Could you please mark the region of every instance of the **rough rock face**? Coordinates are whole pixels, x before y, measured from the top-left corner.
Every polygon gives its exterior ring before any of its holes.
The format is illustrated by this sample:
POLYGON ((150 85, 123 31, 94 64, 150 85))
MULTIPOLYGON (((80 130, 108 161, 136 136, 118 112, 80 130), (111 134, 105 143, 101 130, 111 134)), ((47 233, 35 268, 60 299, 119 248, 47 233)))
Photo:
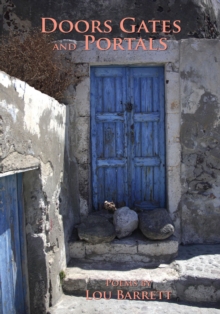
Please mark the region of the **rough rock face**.
MULTIPOLYGON (((97 39, 103 37, 104 23, 105 20, 111 19, 112 32, 105 33, 105 37, 112 38, 121 36, 120 20, 126 17, 132 17, 136 20, 128 20, 125 28, 129 31, 133 31, 130 26, 140 24, 142 20, 146 21, 154 19, 157 20, 180 20, 182 28, 181 33, 176 33, 172 32, 172 36, 176 39, 193 37, 200 38, 216 38, 219 24, 219 12, 217 0, 207 1, 209 0, 181 0, 177 1, 173 0, 166 1, 162 0, 147 1, 151 4, 146 6, 146 1, 142 0, 132 1, 134 0, 120 1, 115 0, 109 1, 98 0, 88 1, 66 0, 61 10, 60 1, 54 1, 52 6, 43 0, 34 1, 16 0, 2 0, 0 11, 2 17, 1 22, 0 29, 15 31, 20 30, 25 31, 32 27, 39 27, 39 22, 42 17, 53 17, 58 23, 64 20, 71 20, 74 24, 80 20, 87 20, 90 25, 89 31, 85 34, 91 34, 92 26, 90 21, 99 19, 101 23, 100 28, 102 32, 97 31, 93 34, 97 39)), ((65 34, 65 38, 73 38, 76 40, 84 40, 84 34, 75 31, 75 26, 73 31, 65 34)), ((142 26, 141 37, 145 39, 149 36, 148 32, 144 31, 142 26)), ((158 37, 158 33, 162 32, 161 27, 161 23, 157 23, 157 33, 153 35, 158 37)), ((53 25, 54 24, 46 22, 46 30, 52 29, 53 25)), ((127 34, 123 33, 128 37, 137 37, 136 33, 127 34)), ((62 37, 63 33, 56 31, 56 37, 62 37)), ((152 23, 148 23, 147 27, 151 32, 152 28, 152 23)), ((65 31, 69 30, 68 26, 64 27, 65 31)))
MULTIPOLYGON (((220 237, 219 231, 220 219, 219 211, 220 199, 220 131, 219 117, 220 113, 219 100, 219 93, 211 93, 207 91, 201 91, 201 98, 196 98, 191 107, 187 109, 187 103, 188 95, 193 91, 194 95, 198 92, 199 87, 194 91, 192 86, 185 95, 183 111, 181 116, 182 120, 180 140, 182 144, 182 170, 181 174, 182 186, 182 227, 182 241, 184 244, 195 243, 219 243, 220 237)), ((204 70, 197 67, 194 75, 187 83, 182 84, 182 90, 186 90, 186 84, 190 87, 195 76, 200 77, 204 70)), ((209 80, 213 82, 215 81, 205 74, 200 82, 200 86, 206 86, 209 80)), ((184 50, 188 53, 188 61, 196 63, 195 58, 191 52, 191 58, 187 45, 184 50)), ((218 90, 218 86, 212 84, 213 91, 218 90)), ((208 64, 206 73, 211 70, 208 64)), ((212 72, 213 78, 215 74, 214 68, 212 72)), ((201 64, 201 55, 198 62, 201 64)), ((214 84, 220 84, 217 80, 214 84)), ((181 74, 182 78, 186 71, 181 74)), ((212 48, 211 44, 207 49, 212 48)))
POLYGON ((115 212, 113 217, 113 221, 115 228, 116 232, 116 236, 119 238, 122 238, 131 234, 138 226, 138 216, 136 212, 132 210, 131 210, 127 207, 122 207, 115 212))
POLYGON ((171 236, 174 232, 174 228, 173 223, 166 209, 162 208, 158 208, 153 210, 144 212, 140 214, 139 215, 139 227, 143 234, 148 238, 152 240, 162 240, 167 238, 171 236))
POLYGON ((80 239, 95 244, 105 242, 110 242, 114 239, 116 235, 114 227, 105 217, 93 216, 89 216, 86 221, 81 224, 78 228, 78 235, 80 239))

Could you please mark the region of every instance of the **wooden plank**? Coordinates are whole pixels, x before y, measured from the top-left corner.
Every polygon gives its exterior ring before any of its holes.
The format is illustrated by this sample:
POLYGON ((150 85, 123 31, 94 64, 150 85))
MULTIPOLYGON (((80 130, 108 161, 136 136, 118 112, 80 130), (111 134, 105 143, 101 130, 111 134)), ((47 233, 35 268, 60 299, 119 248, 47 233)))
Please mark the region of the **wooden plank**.
POLYGON ((116 192, 117 188, 116 173, 116 169, 112 167, 109 167, 105 168, 105 200, 110 201, 116 202, 116 197, 117 193, 116 192))
POLYGON ((161 159, 160 170, 160 206, 165 208, 166 204, 166 193, 165 188, 166 186, 165 182, 166 178, 165 175, 165 145, 166 141, 165 140, 165 104, 164 106, 165 100, 164 77, 164 70, 162 67, 160 70, 159 84, 160 88, 159 95, 160 115, 160 119, 161 123, 159 125, 159 154, 161 159))
MULTIPOLYGON (((91 68, 91 88, 90 92, 91 112, 91 146, 92 168, 92 193, 93 205, 95 209, 97 209, 98 203, 98 184, 97 171, 97 167, 96 163, 97 161, 96 140, 97 129, 96 124, 96 109, 98 103, 100 108, 102 107, 102 103, 100 103, 102 97, 103 96, 99 94, 102 93, 102 88, 100 90, 100 85, 102 86, 102 79, 96 79, 95 74, 95 68, 91 68)), ((103 150, 103 154, 104 156, 104 152, 103 150)))
POLYGON ((104 158, 114 158, 116 154, 116 140, 115 127, 115 123, 104 123, 104 143, 103 141, 104 149, 104 158))
POLYGON ((135 77, 133 78, 134 82, 134 87, 133 85, 134 89, 133 91, 134 97, 134 112, 135 116, 139 113, 141 113, 141 94, 140 81, 139 77, 135 77))
POLYGON ((103 141, 104 143, 103 134, 104 132, 103 127, 103 123, 97 123, 96 126, 97 134, 99 134, 98 139, 96 142, 96 152, 97 158, 103 158, 104 156, 104 148, 103 141))
POLYGON ((115 78, 109 77, 105 78, 104 76, 103 81, 103 87, 102 85, 103 93, 103 113, 114 113, 115 111, 115 91, 114 86, 115 88, 114 79, 115 78))
POLYGON ((159 157, 135 157, 134 160, 135 166, 139 167, 142 166, 159 166, 161 162, 159 157))
POLYGON ((117 202, 120 203, 126 202, 125 189, 125 184, 124 180, 125 176, 125 167, 118 167, 116 168, 117 184, 117 202))
MULTIPOLYGON (((119 114, 124 113, 124 102, 123 91, 125 87, 124 84, 124 77, 122 76, 123 77, 116 77, 115 80, 115 88, 116 106, 116 113, 119 114)), ((124 69, 123 68, 121 73, 123 76, 124 71, 124 69)))
POLYGON ((135 202, 139 202, 142 201, 142 181, 141 179, 142 167, 137 167, 135 164, 135 186, 134 190, 135 198, 134 196, 135 202))
MULTIPOLYGON (((96 82, 94 82, 96 86, 95 96, 96 100, 95 106, 95 110, 96 114, 102 113, 100 114, 102 114, 104 110, 103 105, 103 79, 101 78, 96 78, 96 82), (96 94, 97 92, 97 96, 96 94)), ((92 75, 94 74, 92 73, 91 73, 92 75)))
POLYGON ((22 186, 18 187, 17 183, 22 184, 21 177, 22 176, 20 173, 19 181, 17 181, 17 175, 10 176, 12 180, 8 191, 9 195, 13 195, 12 200, 10 228, 11 232, 11 245, 13 254, 12 259, 13 259, 12 266, 13 274, 14 296, 14 305, 17 313, 24 313, 24 304, 23 283, 23 279, 21 255, 21 244, 20 240, 22 236, 22 231, 20 227, 19 218, 20 213, 19 210, 22 211, 21 205, 22 197, 21 191, 21 187, 22 186), (19 209, 18 207, 19 204, 19 209))
POLYGON ((138 77, 140 78, 145 77, 143 78, 150 77, 148 78, 156 77, 160 75, 159 71, 160 69, 160 67, 132 67, 131 70, 132 68, 133 77, 138 77))
POLYGON ((146 196, 146 200, 154 201, 153 200, 153 191, 154 183, 153 178, 154 180, 153 175, 154 167, 146 167, 146 183, 147 187, 146 196))
MULTIPOLYGON (((128 73, 126 68, 123 68, 123 87, 121 92, 122 94, 123 100, 124 120, 124 126, 123 143, 124 157, 127 158, 129 152, 128 151, 128 138, 127 134, 128 130, 128 118, 127 120, 128 114, 126 110, 126 104, 128 100, 127 91, 128 91, 127 76, 128 73)), ((126 161, 124 168, 124 173, 123 171, 124 177, 124 181, 123 179, 124 187, 123 185, 124 193, 124 201, 125 201, 127 206, 128 206, 129 200, 128 194, 129 196, 128 184, 129 180, 128 175, 128 164, 126 161)))
POLYGON ((120 67, 116 68, 118 67, 98 67, 94 68, 90 68, 94 70, 94 73, 96 77, 110 77, 110 78, 114 77, 118 77, 123 76, 123 69, 120 67))
MULTIPOLYGON (((134 141, 135 138, 133 125, 133 117, 134 113, 133 109, 130 111, 127 111, 127 127, 128 153, 127 158, 128 180, 128 206, 132 208, 134 196, 134 181, 135 183, 134 176, 135 172, 133 160, 134 156, 134 152, 135 148, 134 141)), ((133 73, 133 69, 131 69, 127 68, 126 72, 127 82, 127 99, 126 103, 131 103, 132 107, 133 108, 134 104, 134 97, 133 90, 134 92, 133 73)))
POLYGON ((155 122, 159 121, 160 117, 160 114, 157 112, 151 112, 153 113, 144 114, 146 113, 135 114, 134 118, 134 122, 141 122, 139 123, 146 122, 155 122))
POLYGON ((126 159, 124 158, 119 159, 115 158, 109 158, 107 159, 97 159, 97 166, 100 167, 120 167, 125 166, 126 162, 126 159))
POLYGON ((13 274, 12 269, 13 271, 12 265, 11 242, 11 235, 10 224, 11 216, 12 196, 8 195, 8 191, 10 183, 9 180, 11 181, 11 176, 7 176, 9 177, 4 177, 0 179, 1 183, 0 187, 1 193, 2 210, 1 210, 0 245, 1 257, 0 261, 1 265, 0 266, 2 289, 2 314, 11 313, 15 313, 14 302, 13 274))
POLYGON ((101 206, 103 206, 105 199, 105 169, 101 167, 97 167, 97 173, 98 187, 98 191, 97 189, 98 194, 97 199, 98 203, 96 204, 97 208, 98 209, 102 209, 98 207, 101 206))
POLYGON ((141 189, 142 193, 142 197, 141 201, 145 201, 149 200, 147 198, 147 188, 148 190, 147 181, 147 167, 141 167, 142 171, 141 172, 141 181, 142 185, 141 189))
POLYGON ((124 123, 119 123, 119 122, 115 124, 116 126, 116 157, 119 158, 123 158, 124 156, 124 123))
MULTIPOLYGON (((141 124, 142 132, 142 136, 141 140, 142 144, 142 157, 152 156, 153 137, 152 130, 152 123, 144 121, 143 120, 141 124)), ((141 87, 142 91, 141 104, 142 112, 146 114, 143 115, 152 115, 148 113, 152 111, 152 97, 151 84, 151 80, 147 78, 142 78, 141 81, 141 87)))
MULTIPOLYGON (((154 173, 153 192, 155 201, 159 201, 161 188, 162 188, 162 193, 164 193, 164 189, 162 185, 161 187, 160 180, 160 167, 154 167, 153 171, 154 173)), ((160 116, 160 111, 159 96, 160 88, 158 78, 154 78, 153 81, 153 110, 157 112, 160 116)), ((159 123, 155 122, 153 123, 154 139, 154 143, 153 152, 154 156, 156 156, 160 157, 159 150, 160 142, 159 144, 160 139, 159 134, 159 124, 164 122, 160 120, 160 122, 159 123)))
POLYGON ((123 96, 122 92, 123 88, 123 82, 121 77, 115 79, 115 94, 116 100, 115 98, 116 108, 116 113, 113 115, 116 116, 112 121, 116 121, 115 125, 116 129, 116 158, 120 158, 124 157, 124 131, 125 133, 124 126, 124 122, 125 116, 123 108, 123 96))
MULTIPOLYGON (((125 101, 124 98, 123 91, 125 87, 124 80, 125 76, 123 77, 116 77, 115 79, 115 83, 116 111, 115 115, 117 115, 117 119, 119 117, 123 119, 121 120, 117 120, 119 121, 115 123, 116 127, 116 158, 123 158, 125 157, 124 145, 125 131, 125 126, 124 122, 125 118, 124 105, 125 101)), ((123 204, 124 201, 125 203, 125 168, 126 160, 124 159, 124 163, 123 167, 117 167, 116 170, 116 200, 115 200, 117 204, 123 204)))
POLYGON ((100 114, 97 114, 96 117, 96 121, 99 122, 99 121, 104 122, 111 122, 124 121, 124 113, 104 113, 100 114))
MULTIPOLYGON (((152 123, 149 119, 149 121, 143 121, 142 126, 142 127, 144 130, 146 139, 143 143, 143 148, 142 150, 143 156, 152 156, 153 146, 153 140, 154 142, 153 133, 152 123)), ((145 109, 147 113, 154 115, 154 118, 157 119, 156 114, 151 111, 153 111, 152 100, 152 79, 150 78, 145 78, 145 86, 146 92, 145 90, 146 96, 145 94, 146 102, 146 107, 145 109)), ((147 175, 148 179, 149 181, 149 177, 147 175)))
POLYGON ((24 174, 21 173, 17 174, 17 192, 18 198, 17 196, 18 204, 18 221, 19 225, 20 241, 20 246, 21 250, 20 250, 22 274, 22 285, 23 293, 24 311, 23 309, 24 314, 28 313, 28 309, 29 305, 28 300, 29 296, 28 289, 28 280, 27 259, 27 251, 25 234, 24 229, 25 231, 25 219, 23 201, 23 175, 24 174))

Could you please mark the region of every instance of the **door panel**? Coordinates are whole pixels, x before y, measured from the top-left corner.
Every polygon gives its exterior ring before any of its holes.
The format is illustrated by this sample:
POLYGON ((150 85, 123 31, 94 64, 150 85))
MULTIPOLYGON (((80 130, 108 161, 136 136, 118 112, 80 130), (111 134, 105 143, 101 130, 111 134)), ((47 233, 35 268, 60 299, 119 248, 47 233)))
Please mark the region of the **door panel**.
POLYGON ((128 206, 133 207, 136 202, 157 202, 158 206, 165 207, 165 151, 164 116, 164 83, 163 68, 159 67, 91 67, 91 130, 92 166, 93 206, 97 209, 106 200, 115 202, 119 204, 125 202, 128 206))
POLYGON ((131 202, 132 206, 136 202, 142 202, 146 201, 155 202, 161 207, 165 207, 165 141, 164 108, 164 81, 163 68, 156 67, 158 68, 131 68, 129 78, 130 82, 131 98, 133 104, 133 108, 131 115, 132 127, 134 126, 135 139, 132 143, 133 147, 132 164, 132 178, 136 178, 132 182, 131 202))
POLYGON ((0 253, 0 304, 0 313, 5 314, 11 313, 22 314, 26 313, 25 308, 24 283, 24 279, 22 271, 22 247, 21 249, 22 241, 22 223, 21 200, 22 196, 21 181, 21 174, 17 175, 13 175, 0 178, 0 253))

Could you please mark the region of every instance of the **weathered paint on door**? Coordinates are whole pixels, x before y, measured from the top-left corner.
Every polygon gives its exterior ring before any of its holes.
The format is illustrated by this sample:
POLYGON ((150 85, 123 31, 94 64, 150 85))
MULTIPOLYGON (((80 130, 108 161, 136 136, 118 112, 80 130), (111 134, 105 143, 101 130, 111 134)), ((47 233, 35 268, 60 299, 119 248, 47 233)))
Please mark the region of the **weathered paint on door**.
POLYGON ((22 175, 13 175, 0 178, 0 314, 26 314, 25 303, 25 296, 26 292, 25 287, 25 279, 22 271, 23 249, 23 243, 22 228, 23 224, 22 209, 22 175))
POLYGON ((164 79, 164 71, 163 67, 91 67, 91 130, 92 164, 92 185, 93 205, 96 209, 106 200, 115 202, 121 204, 125 203, 132 208, 136 202, 155 202, 161 207, 165 207, 165 154, 164 79))

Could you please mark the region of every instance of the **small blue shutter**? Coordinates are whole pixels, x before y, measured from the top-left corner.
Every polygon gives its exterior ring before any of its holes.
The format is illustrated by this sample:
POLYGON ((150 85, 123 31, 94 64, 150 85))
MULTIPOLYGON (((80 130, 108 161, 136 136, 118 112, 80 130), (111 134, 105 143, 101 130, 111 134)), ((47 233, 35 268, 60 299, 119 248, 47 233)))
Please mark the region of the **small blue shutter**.
POLYGON ((0 314, 25 314, 24 279, 22 272, 22 254, 23 248, 21 247, 22 241, 22 224, 22 177, 20 173, 19 175, 13 175, 0 178, 0 314))
POLYGON ((92 157, 92 167, 93 205, 96 209, 102 205, 105 200, 112 201, 120 205, 124 203, 132 208, 136 202, 154 202, 161 207, 165 207, 165 141, 164 118, 164 72, 162 67, 91 67, 91 135, 92 157))

